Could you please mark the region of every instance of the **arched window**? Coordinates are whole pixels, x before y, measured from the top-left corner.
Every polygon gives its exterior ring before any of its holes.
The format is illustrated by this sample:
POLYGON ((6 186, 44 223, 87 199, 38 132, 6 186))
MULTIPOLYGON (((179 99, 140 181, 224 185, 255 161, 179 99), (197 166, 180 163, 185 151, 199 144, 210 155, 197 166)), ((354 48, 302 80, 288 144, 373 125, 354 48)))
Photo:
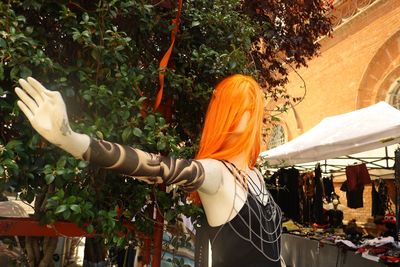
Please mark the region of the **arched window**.
POLYGON ((268 149, 271 149, 285 143, 286 142, 286 138, 285 133, 283 126, 279 125, 275 125, 272 129, 268 145, 268 149))
POLYGON ((386 102, 393 106, 394 107, 400 110, 400 78, 392 84, 388 91, 386 98, 386 102))

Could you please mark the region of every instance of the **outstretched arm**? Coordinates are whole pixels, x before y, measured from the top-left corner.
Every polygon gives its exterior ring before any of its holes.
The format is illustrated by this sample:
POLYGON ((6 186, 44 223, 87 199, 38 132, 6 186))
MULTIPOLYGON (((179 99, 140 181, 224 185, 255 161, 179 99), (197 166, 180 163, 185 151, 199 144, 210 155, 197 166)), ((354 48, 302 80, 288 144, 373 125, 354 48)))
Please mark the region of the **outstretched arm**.
POLYGON ((49 91, 37 81, 31 77, 26 80, 20 79, 19 82, 22 88, 16 88, 15 90, 20 99, 18 105, 29 120, 35 130, 50 142, 58 146, 71 154, 77 158, 81 158, 104 168, 111 169, 127 175, 135 177, 153 183, 159 183, 163 182, 168 185, 175 184, 181 186, 184 190, 189 191, 201 190, 206 193, 215 193, 219 186, 221 178, 220 170, 217 168, 215 163, 206 160, 202 162, 194 160, 178 159, 158 155, 145 152, 128 146, 124 146, 114 143, 92 139, 87 135, 75 133, 69 125, 65 104, 59 92, 49 91))

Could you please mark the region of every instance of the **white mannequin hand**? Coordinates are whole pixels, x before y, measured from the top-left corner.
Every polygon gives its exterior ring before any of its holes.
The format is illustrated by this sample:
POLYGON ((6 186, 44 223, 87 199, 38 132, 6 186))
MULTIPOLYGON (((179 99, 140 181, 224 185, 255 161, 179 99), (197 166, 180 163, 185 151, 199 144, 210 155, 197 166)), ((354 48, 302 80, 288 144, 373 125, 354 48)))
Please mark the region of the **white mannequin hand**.
POLYGON ((44 86, 34 79, 30 77, 26 80, 22 79, 18 80, 23 89, 16 87, 15 91, 20 99, 17 103, 30 122, 33 128, 41 135, 50 142, 58 146, 78 158, 81 158, 83 154, 88 148, 90 141, 89 136, 76 133, 70 128, 67 114, 65 104, 60 93, 56 91, 49 91, 44 86))

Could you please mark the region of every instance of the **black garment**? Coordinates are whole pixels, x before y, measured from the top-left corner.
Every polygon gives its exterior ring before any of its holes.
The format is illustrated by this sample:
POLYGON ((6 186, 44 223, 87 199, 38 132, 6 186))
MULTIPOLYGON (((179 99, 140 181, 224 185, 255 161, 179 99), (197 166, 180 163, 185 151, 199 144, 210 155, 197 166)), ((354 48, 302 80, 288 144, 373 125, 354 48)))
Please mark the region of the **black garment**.
POLYGON ((347 181, 344 181, 340 189, 342 191, 346 192, 347 204, 348 207, 354 209, 363 207, 363 196, 364 186, 362 185, 358 186, 355 191, 349 191, 347 181))
POLYGON ((385 214, 385 204, 383 200, 383 198, 382 200, 379 193, 376 189, 374 184, 372 184, 372 191, 371 189, 372 195, 372 216, 376 217, 377 216, 384 216, 385 214))
POLYGON ((327 212, 327 213, 329 221, 330 226, 336 228, 342 225, 343 217, 343 212, 340 210, 336 209, 332 209, 327 212))
POLYGON ((303 204, 303 213, 302 224, 307 225, 311 225, 315 220, 313 216, 312 208, 313 206, 313 199, 305 198, 303 204))
POLYGON ((346 235, 346 239, 357 245, 360 243, 362 237, 362 233, 357 226, 354 219, 348 222, 348 223, 343 229, 346 235))
POLYGON ((198 223, 195 224, 196 229, 195 246, 195 267, 208 267, 209 247, 208 226, 208 224, 205 215, 201 215, 199 219, 198 223))
POLYGON ((382 179, 380 179, 378 188, 378 192, 380 199, 382 203, 383 208, 385 211, 385 215, 387 210, 388 212, 389 208, 389 197, 388 188, 386 182, 382 179))
POLYGON ((298 170, 293 168, 286 169, 282 168, 272 175, 267 182, 273 186, 279 186, 279 189, 271 189, 269 190, 274 199, 284 213, 285 217, 290 218, 294 220, 299 222, 301 218, 300 207, 300 193, 299 182, 300 174, 298 170))
POLYGON ((314 208, 315 188, 315 179, 314 172, 306 172, 301 175, 302 185, 302 190, 304 197, 302 204, 303 210, 301 223, 305 225, 311 225, 314 221, 315 223, 314 211, 313 206, 314 208))
MULTIPOLYGON (((247 224, 251 223, 251 229, 255 229, 255 232, 259 234, 260 227, 271 228, 276 228, 276 223, 280 221, 280 218, 275 218, 275 220, 262 220, 262 225, 260 225, 259 214, 254 214, 251 210, 259 211, 266 208, 249 194, 243 207, 235 217, 229 222, 217 227, 208 226, 209 232, 209 236, 212 246, 212 259, 213 267, 281 267, 280 261, 275 262, 268 259, 249 241, 244 239, 250 239, 260 248, 263 241, 264 250, 270 258, 274 258, 279 257, 274 245, 267 240, 262 240, 256 236, 253 231, 250 237, 250 230, 247 224)), ((277 235, 281 235, 281 229, 278 227, 277 235)), ((280 244, 280 237, 277 242, 280 244)), ((275 209, 280 209, 276 205, 275 209)))
POLYGON ((300 175, 298 179, 299 183, 298 195, 299 205, 299 220, 296 221, 300 223, 301 224, 305 224, 305 215, 307 206, 306 205, 306 198, 303 189, 303 179, 301 175, 300 175))
POLYGON ((315 223, 320 224, 321 224, 325 223, 323 217, 323 203, 322 199, 323 191, 321 179, 321 170, 319 165, 317 165, 315 169, 315 176, 314 180, 315 184, 315 195, 313 205, 313 214, 315 219, 315 223))
POLYGON ((332 177, 324 177, 322 180, 323 185, 324 189, 324 196, 328 198, 328 202, 331 202, 332 193, 335 193, 334 188, 333 181, 332 177))

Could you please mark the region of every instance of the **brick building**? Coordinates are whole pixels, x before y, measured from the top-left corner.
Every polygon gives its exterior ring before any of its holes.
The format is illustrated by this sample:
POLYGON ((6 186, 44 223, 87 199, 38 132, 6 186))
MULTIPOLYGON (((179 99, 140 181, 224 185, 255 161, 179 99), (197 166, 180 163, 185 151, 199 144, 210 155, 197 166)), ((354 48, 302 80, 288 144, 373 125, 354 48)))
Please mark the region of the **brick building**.
MULTIPOLYGON (((353 111, 376 103, 380 101, 385 101, 400 109, 400 0, 336 0, 334 4, 335 8, 332 14, 335 16, 333 37, 326 37, 320 40, 321 48, 321 55, 310 61, 307 68, 303 68, 289 75, 289 83, 286 87, 290 95, 297 97, 305 96, 303 100, 292 108, 286 113, 279 115, 281 122, 272 129, 269 142, 275 146, 280 143, 289 141, 310 129, 326 117, 353 111)), ((370 223, 372 219, 371 214, 371 186, 366 186, 364 193, 364 208, 356 209, 344 209, 345 221, 354 218, 361 223, 370 223)), ((346 196, 338 189, 346 177, 338 175, 334 180, 337 194, 341 195, 340 200, 346 207, 346 196)), ((395 187, 389 173, 387 182, 392 200, 394 200, 395 187)), ((271 110, 277 103, 269 103, 271 110)))

